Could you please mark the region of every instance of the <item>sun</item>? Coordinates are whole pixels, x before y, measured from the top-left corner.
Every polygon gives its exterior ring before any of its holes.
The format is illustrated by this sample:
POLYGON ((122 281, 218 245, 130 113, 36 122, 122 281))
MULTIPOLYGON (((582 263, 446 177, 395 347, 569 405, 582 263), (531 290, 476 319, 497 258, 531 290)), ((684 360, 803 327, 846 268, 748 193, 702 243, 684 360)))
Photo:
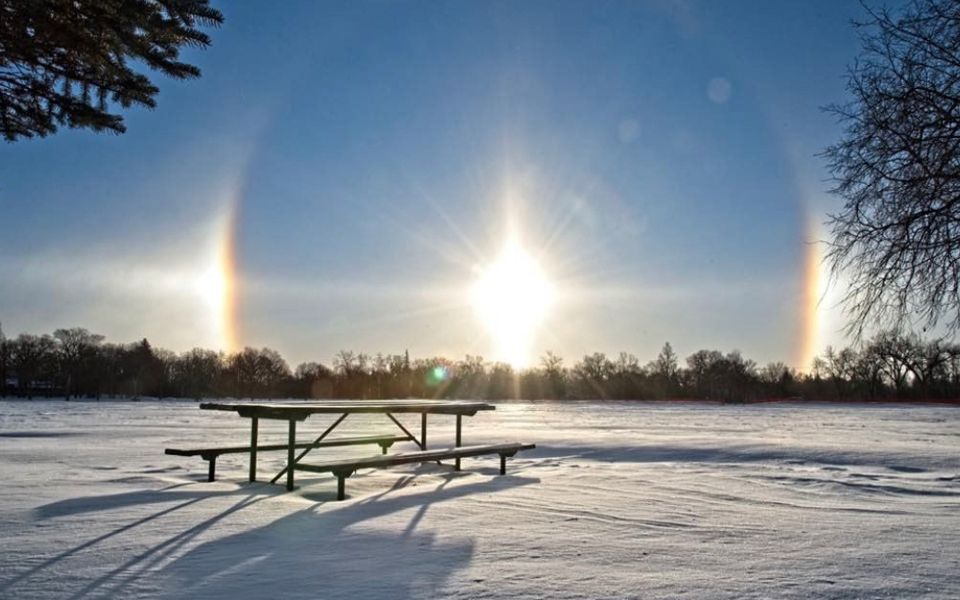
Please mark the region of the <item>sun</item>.
POLYGON ((483 269, 470 291, 470 300, 484 326, 495 342, 496 348, 495 359, 508 363, 517 368, 527 367, 536 332, 548 315, 554 299, 554 288, 538 263, 522 246, 518 240, 510 239, 504 246, 497 258, 483 269))

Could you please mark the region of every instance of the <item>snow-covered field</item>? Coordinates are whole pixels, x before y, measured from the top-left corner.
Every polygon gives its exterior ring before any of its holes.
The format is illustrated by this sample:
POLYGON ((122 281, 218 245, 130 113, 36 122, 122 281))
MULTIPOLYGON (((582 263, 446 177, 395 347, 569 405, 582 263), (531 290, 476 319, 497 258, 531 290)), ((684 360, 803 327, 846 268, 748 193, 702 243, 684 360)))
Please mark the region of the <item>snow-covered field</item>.
MULTIPOLYGON (((247 422, 230 413, 200 411, 193 402, 110 402, 0 401, 0 598, 208 598, 241 599, 332 598, 960 598, 960 409, 948 407, 614 403, 509 403, 465 421, 465 444, 517 439, 536 443, 539 448, 510 460, 506 477, 497 476, 497 458, 466 459, 462 474, 434 465, 362 472, 347 481, 348 500, 336 503, 334 478, 297 473, 301 487, 294 494, 264 483, 247 484, 245 456, 220 457, 217 483, 206 483, 202 459, 164 456, 163 447, 247 442, 247 422)), ((391 424, 383 417, 349 417, 343 433, 392 432, 391 424)), ((431 417, 430 442, 434 448, 452 441, 452 418, 431 417)), ((282 467, 283 452, 261 455, 261 479, 282 467)), ((266 423, 260 439, 283 439, 285 423, 266 423)), ((302 428, 304 440, 328 422, 315 415, 302 428)), ((342 457, 344 448, 324 451, 342 457)))

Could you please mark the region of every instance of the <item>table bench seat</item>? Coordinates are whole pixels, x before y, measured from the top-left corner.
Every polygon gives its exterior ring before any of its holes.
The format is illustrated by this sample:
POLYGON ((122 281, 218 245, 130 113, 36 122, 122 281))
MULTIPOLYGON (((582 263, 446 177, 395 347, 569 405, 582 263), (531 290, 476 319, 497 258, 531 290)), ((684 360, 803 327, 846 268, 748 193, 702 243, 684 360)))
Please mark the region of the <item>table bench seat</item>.
MULTIPOLYGON (((384 455, 394 443, 412 441, 410 436, 392 436, 376 435, 334 439, 311 443, 298 443, 293 446, 298 449, 334 447, 358 445, 379 444, 384 455)), ((164 452, 168 455, 183 456, 200 456, 204 460, 208 461, 208 481, 215 481, 215 464, 218 457, 223 454, 251 453, 252 446, 234 446, 232 447, 223 447, 188 449, 167 448, 164 452)), ((257 452, 266 451, 288 451, 288 444, 256 445, 257 452)))
POLYGON ((455 459, 494 454, 500 454, 500 473, 505 474, 506 457, 511 457, 520 451, 536 448, 534 444, 513 442, 500 444, 467 446, 388 455, 372 456, 363 458, 338 460, 317 464, 296 463, 294 468, 298 470, 319 473, 331 473, 338 478, 338 500, 345 499, 345 479, 351 476, 355 471, 365 468, 383 468, 396 465, 415 463, 432 462, 447 459, 455 459))

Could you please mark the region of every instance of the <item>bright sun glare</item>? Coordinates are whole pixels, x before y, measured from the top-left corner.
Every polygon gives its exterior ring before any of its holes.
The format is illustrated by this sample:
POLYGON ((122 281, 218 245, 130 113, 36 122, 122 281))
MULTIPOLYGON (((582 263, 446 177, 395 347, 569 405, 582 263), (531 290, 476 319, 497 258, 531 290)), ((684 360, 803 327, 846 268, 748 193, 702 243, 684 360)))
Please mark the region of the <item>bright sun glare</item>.
POLYGON ((485 268, 471 290, 471 302, 496 344, 496 359, 507 362, 516 368, 527 366, 535 333, 546 317, 553 302, 554 290, 537 261, 526 252, 517 240, 509 240, 495 261, 485 268))

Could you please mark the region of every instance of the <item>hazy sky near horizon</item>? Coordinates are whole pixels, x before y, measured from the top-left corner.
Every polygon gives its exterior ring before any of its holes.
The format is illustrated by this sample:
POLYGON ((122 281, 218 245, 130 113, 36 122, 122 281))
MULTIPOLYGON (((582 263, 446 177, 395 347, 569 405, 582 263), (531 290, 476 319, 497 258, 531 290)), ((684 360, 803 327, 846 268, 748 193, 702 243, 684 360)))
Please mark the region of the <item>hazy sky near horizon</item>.
POLYGON ((180 82, 161 79, 157 110, 127 110, 124 136, 64 130, 50 138, 0 145, 0 321, 7 336, 81 325, 119 342, 142 338, 175 351, 201 347, 270 346, 294 364, 310 359, 328 363, 338 349, 458 358, 468 353, 498 359, 491 337, 468 300, 468 291, 514 230, 553 286, 555 299, 531 345, 531 359, 551 349, 572 362, 590 351, 630 351, 646 361, 668 340, 682 357, 702 348, 739 349, 750 358, 804 367, 811 351, 844 342, 832 296, 811 309, 809 298, 817 279, 808 266, 827 211, 837 207, 820 153, 842 130, 820 107, 846 99, 843 74, 860 49, 851 19, 863 16, 858 2, 660 1, 642 2, 298 2, 270 7, 260 3, 216 3, 226 16, 209 49, 186 54, 204 73, 199 80, 180 82))

